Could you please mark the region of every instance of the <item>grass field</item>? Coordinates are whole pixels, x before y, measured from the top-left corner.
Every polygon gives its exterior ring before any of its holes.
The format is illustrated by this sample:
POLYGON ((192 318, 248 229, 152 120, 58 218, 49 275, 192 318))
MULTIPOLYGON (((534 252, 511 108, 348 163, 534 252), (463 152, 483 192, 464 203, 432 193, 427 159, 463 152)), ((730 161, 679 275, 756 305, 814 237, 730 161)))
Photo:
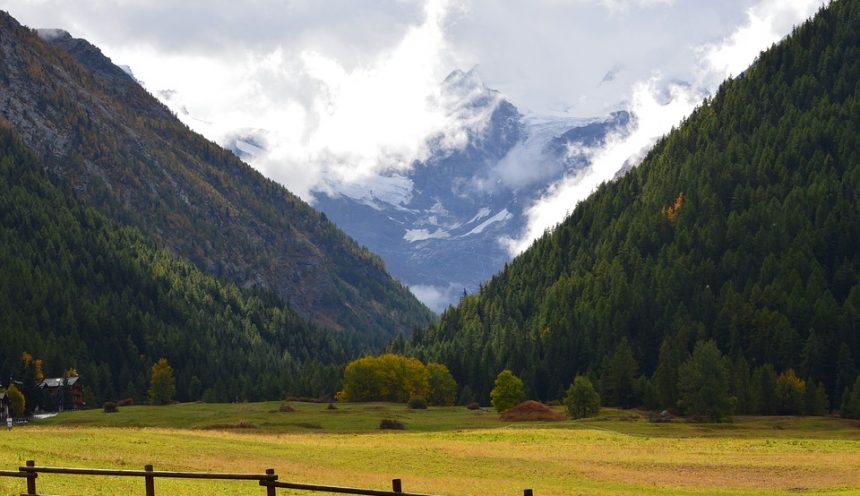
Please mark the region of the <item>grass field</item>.
MULTIPOLYGON (((860 423, 827 418, 738 418, 733 424, 652 424, 635 412, 607 410, 596 420, 527 424, 503 424, 495 413, 452 408, 410 411, 397 404, 338 405, 338 410, 327 410, 325 404, 292 403, 297 412, 278 413, 279 403, 220 405, 186 404, 163 407, 128 407, 113 415, 99 411, 73 412, 0 434, 0 469, 14 469, 30 458, 43 465, 138 469, 149 462, 164 470, 261 472, 274 467, 282 480, 388 489, 392 478, 402 478, 405 491, 451 495, 521 495, 524 488, 533 488, 536 496, 591 494, 860 494, 860 423), (404 432, 381 432, 375 428, 382 417, 396 417, 408 427, 404 432)), ((113 478, 69 477, 46 474, 39 477, 39 493, 69 495, 112 494, 143 495, 142 481, 113 478)), ((157 494, 265 494, 254 482, 157 481, 157 494)), ((22 479, 0 479, 0 494, 24 493, 22 479)))

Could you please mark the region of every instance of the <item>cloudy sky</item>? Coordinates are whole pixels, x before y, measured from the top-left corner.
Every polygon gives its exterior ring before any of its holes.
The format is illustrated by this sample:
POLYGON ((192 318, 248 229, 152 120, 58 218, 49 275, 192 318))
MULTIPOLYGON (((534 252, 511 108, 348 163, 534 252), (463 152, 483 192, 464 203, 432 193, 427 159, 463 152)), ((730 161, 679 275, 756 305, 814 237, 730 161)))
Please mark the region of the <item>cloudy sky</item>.
POLYGON ((813 14, 823 0, 288 0, 182 0, 0 0, 0 6, 29 27, 62 28, 97 45, 116 63, 129 66, 150 92, 162 99, 191 127, 221 144, 241 133, 259 135, 265 148, 251 164, 311 202, 313 191, 331 183, 365 182, 380 172, 407 168, 427 153, 427 138, 441 136, 449 147, 462 145, 466 131, 482 124, 479 118, 462 114, 439 85, 451 70, 476 68, 487 87, 498 90, 524 113, 562 117, 598 117, 622 108, 634 111, 638 118, 628 133, 611 138, 604 148, 589 151, 594 166, 586 173, 554 184, 528 209, 529 227, 519 238, 503 240, 515 254, 546 229, 560 221, 581 199, 685 116, 727 76, 739 74, 758 53, 790 32, 791 27, 813 14))

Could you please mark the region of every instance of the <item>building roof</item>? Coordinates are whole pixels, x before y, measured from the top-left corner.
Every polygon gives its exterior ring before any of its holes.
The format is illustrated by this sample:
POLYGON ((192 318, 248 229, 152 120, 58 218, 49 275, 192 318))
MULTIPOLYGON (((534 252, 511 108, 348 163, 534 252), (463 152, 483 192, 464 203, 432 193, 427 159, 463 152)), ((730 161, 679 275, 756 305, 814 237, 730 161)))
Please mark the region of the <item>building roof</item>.
MULTIPOLYGON (((57 388, 62 386, 64 382, 65 378, 45 378, 39 385, 39 387, 57 388)), ((67 378, 67 385, 71 386, 77 382, 79 378, 78 376, 75 376, 67 378)))

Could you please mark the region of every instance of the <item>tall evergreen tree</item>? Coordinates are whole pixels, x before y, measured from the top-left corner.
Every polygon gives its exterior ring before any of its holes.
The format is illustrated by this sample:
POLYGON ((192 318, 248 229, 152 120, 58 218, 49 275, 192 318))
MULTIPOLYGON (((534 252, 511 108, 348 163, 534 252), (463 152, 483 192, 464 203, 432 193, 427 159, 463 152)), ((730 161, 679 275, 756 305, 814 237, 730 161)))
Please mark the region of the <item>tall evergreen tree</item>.
POLYGON ((690 358, 681 365, 679 373, 680 377, 679 391, 680 397, 680 405, 684 412, 693 415, 702 416, 713 422, 720 422, 728 418, 734 413, 735 399, 730 393, 729 372, 729 366, 727 361, 722 355, 714 341, 698 341, 690 358))

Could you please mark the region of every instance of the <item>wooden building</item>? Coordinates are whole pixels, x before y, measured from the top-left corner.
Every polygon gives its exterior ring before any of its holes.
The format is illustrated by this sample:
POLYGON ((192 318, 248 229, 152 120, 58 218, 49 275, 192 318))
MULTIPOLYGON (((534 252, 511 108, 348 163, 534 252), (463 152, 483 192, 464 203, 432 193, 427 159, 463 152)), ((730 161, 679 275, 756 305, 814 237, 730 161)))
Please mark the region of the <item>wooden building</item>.
POLYGON ((85 407, 83 391, 83 386, 79 376, 64 378, 45 378, 39 385, 45 395, 45 399, 57 406, 59 411, 69 408, 76 409, 81 409, 85 407))

